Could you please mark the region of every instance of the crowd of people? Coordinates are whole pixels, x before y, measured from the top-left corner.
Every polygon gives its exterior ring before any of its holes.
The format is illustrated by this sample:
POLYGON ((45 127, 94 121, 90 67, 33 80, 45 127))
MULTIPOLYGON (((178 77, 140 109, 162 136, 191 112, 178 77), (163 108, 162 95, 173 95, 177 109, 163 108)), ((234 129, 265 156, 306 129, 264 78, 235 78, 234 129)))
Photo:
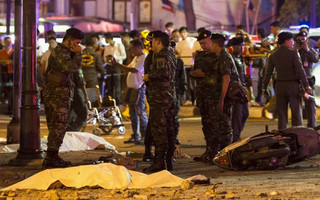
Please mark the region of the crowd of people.
MULTIPOLYGON (((190 37, 187 27, 174 28, 174 24, 170 22, 165 25, 165 31, 133 31, 120 33, 121 42, 116 41, 112 33, 85 35, 79 30, 74 28, 68 29, 61 44, 56 43, 56 34, 52 31, 45 33, 50 49, 39 56, 38 71, 39 89, 45 109, 49 131, 47 155, 43 163, 46 167, 61 167, 70 166, 69 162, 63 160, 57 155, 66 130, 80 130, 84 124, 87 116, 88 90, 93 89, 103 96, 111 96, 119 104, 128 104, 133 135, 124 143, 145 144, 144 161, 152 161, 152 165, 144 170, 146 173, 173 169, 173 157, 176 146, 180 144, 178 137, 179 127, 178 113, 181 105, 195 105, 199 107, 203 132, 207 147, 203 154, 194 158, 195 161, 212 163, 216 154, 228 145, 239 140, 249 114, 249 106, 269 105, 268 111, 272 110, 274 117, 278 117, 278 129, 287 128, 288 118, 288 105, 292 110, 292 126, 302 126, 302 99, 304 99, 308 118, 308 127, 316 127, 315 102, 313 97, 315 78, 311 72, 313 64, 319 61, 318 53, 313 49, 317 44, 308 38, 308 27, 302 27, 297 35, 281 30, 279 22, 271 23, 271 32, 275 39, 268 38, 265 29, 258 29, 258 36, 262 41, 258 44, 254 44, 242 25, 237 26, 235 37, 229 38, 224 34, 212 32, 203 28, 198 29, 198 37, 190 37), (228 95, 229 83, 239 80, 248 90, 248 102, 236 102, 228 95), (259 77, 256 96, 253 93, 252 66, 259 67, 259 77), (149 117, 146 111, 147 102, 150 106, 149 117), (107 46, 101 42, 103 37, 107 46), (151 149, 155 146, 154 155, 151 149)), ((1 69, 12 75, 12 66, 9 61, 12 53, 10 38, 5 38, 5 44, 0 53, 1 69)), ((1 79, 8 78, 1 73, 1 79)), ((97 99, 96 106, 102 102, 97 99)), ((3 84, 1 89, 7 89, 3 84)))

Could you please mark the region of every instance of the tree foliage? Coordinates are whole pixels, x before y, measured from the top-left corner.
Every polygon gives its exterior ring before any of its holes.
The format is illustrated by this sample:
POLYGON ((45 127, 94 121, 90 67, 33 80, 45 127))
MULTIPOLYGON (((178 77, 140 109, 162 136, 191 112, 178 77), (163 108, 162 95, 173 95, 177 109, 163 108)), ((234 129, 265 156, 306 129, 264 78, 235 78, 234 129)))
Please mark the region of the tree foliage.
MULTIPOLYGON (((285 0, 284 4, 281 6, 278 19, 284 27, 288 27, 291 25, 296 25, 300 23, 301 22, 309 21, 311 9, 310 10, 311 1, 309 0, 285 0)), ((320 10, 320 5, 319 0, 317 0, 316 3, 316 10, 320 10)), ((320 17, 319 15, 316 20, 319 21, 320 17)))

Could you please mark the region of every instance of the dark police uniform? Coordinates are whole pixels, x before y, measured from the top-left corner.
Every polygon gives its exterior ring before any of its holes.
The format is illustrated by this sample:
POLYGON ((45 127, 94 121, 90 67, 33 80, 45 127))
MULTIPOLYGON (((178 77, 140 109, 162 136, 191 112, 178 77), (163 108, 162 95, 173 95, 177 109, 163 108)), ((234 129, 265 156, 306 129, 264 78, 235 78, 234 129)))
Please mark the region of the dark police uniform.
POLYGON ((175 115, 174 111, 175 105, 175 78, 177 59, 175 54, 167 48, 163 48, 162 50, 154 55, 152 63, 148 72, 149 81, 148 86, 148 99, 150 107, 150 128, 155 144, 155 157, 152 166, 146 169, 146 172, 152 172, 166 169, 166 162, 167 164, 167 169, 172 170, 172 158, 174 153, 175 147, 174 119, 175 115))
MULTIPOLYGON (((313 91, 313 94, 311 95, 314 95, 314 85, 315 77, 312 77, 311 71, 312 69, 313 63, 317 63, 319 61, 319 57, 317 52, 313 49, 311 47, 308 52, 303 49, 299 49, 299 51, 298 51, 301 58, 302 63, 307 77, 308 82, 313 91)), ((316 126, 316 107, 314 99, 310 98, 312 99, 304 99, 306 112, 307 116, 307 127, 311 127, 312 128, 316 126)))
MULTIPOLYGON (((276 98, 277 102, 278 120, 278 129, 284 129, 287 127, 288 115, 288 104, 290 103, 292 114, 292 126, 302 126, 302 114, 301 97, 299 93, 300 80, 305 89, 308 85, 308 84, 305 72, 302 65, 300 57, 296 51, 288 48, 284 46, 280 46, 275 52, 271 54, 268 61, 268 65, 263 84, 263 88, 265 91, 275 68, 277 75, 277 81, 275 87, 276 98)), ((287 32, 283 32, 278 35, 280 42, 280 40, 284 41, 292 38, 292 34, 287 32)))
MULTIPOLYGON (((249 115, 249 112, 248 103, 240 104, 242 103, 235 102, 232 109, 232 120, 233 138, 233 142, 240 140, 240 135, 243 129, 244 129, 245 123, 249 115)), ((235 52, 233 52, 233 58, 235 62, 236 69, 238 73, 240 81, 244 84, 246 83, 246 78, 245 76, 246 72, 245 70, 246 66, 244 62, 243 58, 240 53, 240 55, 235 54, 235 52)), ((243 44, 243 39, 244 38, 241 37, 237 38, 232 38, 230 41, 230 45, 239 45, 243 44)))

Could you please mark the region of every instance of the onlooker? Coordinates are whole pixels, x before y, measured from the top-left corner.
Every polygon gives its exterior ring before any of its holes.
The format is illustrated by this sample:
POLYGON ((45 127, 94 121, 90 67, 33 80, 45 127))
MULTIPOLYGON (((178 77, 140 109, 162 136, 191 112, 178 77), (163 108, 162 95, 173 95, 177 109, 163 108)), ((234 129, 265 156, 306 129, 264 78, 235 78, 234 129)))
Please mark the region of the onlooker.
POLYGON ((113 67, 111 62, 112 58, 116 58, 114 59, 122 65, 123 61, 126 57, 125 49, 123 45, 123 44, 117 42, 113 40, 113 36, 112 33, 107 33, 103 36, 105 36, 106 43, 108 44, 104 49, 103 61, 107 63, 106 70, 107 75, 106 86, 107 92, 106 90, 106 95, 112 96, 116 101, 117 105, 121 104, 121 71, 119 68, 113 67))
POLYGON ((275 48, 279 47, 277 46, 278 40, 278 35, 281 31, 281 26, 280 22, 276 21, 272 23, 271 22, 270 29, 271 35, 272 33, 274 37, 273 46, 275 48))
POLYGON ((86 47, 85 48, 82 52, 82 61, 81 66, 83 71, 84 79, 86 84, 86 88, 96 88, 97 85, 98 87, 98 73, 103 74, 104 74, 103 62, 100 56, 94 49, 94 43, 92 39, 93 38, 87 38, 84 43, 86 47))
POLYGON ((192 53, 192 49, 194 44, 196 40, 196 38, 192 37, 188 37, 188 31, 186 27, 181 27, 179 30, 180 35, 182 39, 182 40, 177 43, 176 50, 178 55, 183 61, 186 69, 187 81, 187 87, 186 100, 185 105, 189 105, 194 104, 196 97, 196 84, 195 80, 191 77, 190 76, 190 71, 191 71, 194 64, 193 56, 192 53))
POLYGON ((13 52, 14 50, 11 38, 8 36, 4 38, 4 44, 3 49, 0 50, 0 100, 2 96, 2 91, 4 95, 4 97, 3 101, 8 101, 8 106, 7 115, 11 115, 13 111, 13 64, 12 66, 13 52))
POLYGON ((38 71, 41 81, 41 82, 40 86, 43 87, 44 85, 44 76, 48 66, 48 63, 49 57, 54 48, 57 46, 56 38, 54 37, 50 37, 49 39, 48 37, 49 49, 42 55, 41 60, 41 66, 39 70, 38 71))
POLYGON ((172 31, 172 37, 171 38, 173 42, 178 43, 181 39, 179 32, 179 31, 180 30, 176 29, 172 31))
POLYGON ((135 56, 130 64, 126 66, 121 64, 114 60, 112 61, 113 66, 118 67, 122 70, 128 72, 127 80, 126 83, 128 88, 132 88, 139 91, 139 98, 137 103, 128 104, 129 108, 129 111, 133 133, 130 139, 123 143, 137 143, 141 142, 143 143, 148 121, 148 118, 146 113, 145 92, 145 85, 142 79, 144 74, 144 63, 146 55, 143 51, 143 45, 141 40, 135 39, 130 42, 130 47, 133 54, 135 56))
POLYGON ((172 37, 172 33, 174 29, 174 25, 173 22, 168 22, 165 24, 165 28, 164 32, 168 34, 170 38, 172 37))

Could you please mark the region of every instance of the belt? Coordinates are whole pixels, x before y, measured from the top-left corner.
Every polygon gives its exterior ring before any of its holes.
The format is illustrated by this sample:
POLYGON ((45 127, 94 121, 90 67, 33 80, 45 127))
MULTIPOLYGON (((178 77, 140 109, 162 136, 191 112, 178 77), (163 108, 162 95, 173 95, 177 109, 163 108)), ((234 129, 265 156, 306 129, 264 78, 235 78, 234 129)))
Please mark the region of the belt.
POLYGON ((282 82, 300 82, 300 80, 278 80, 278 79, 275 81, 282 82))

